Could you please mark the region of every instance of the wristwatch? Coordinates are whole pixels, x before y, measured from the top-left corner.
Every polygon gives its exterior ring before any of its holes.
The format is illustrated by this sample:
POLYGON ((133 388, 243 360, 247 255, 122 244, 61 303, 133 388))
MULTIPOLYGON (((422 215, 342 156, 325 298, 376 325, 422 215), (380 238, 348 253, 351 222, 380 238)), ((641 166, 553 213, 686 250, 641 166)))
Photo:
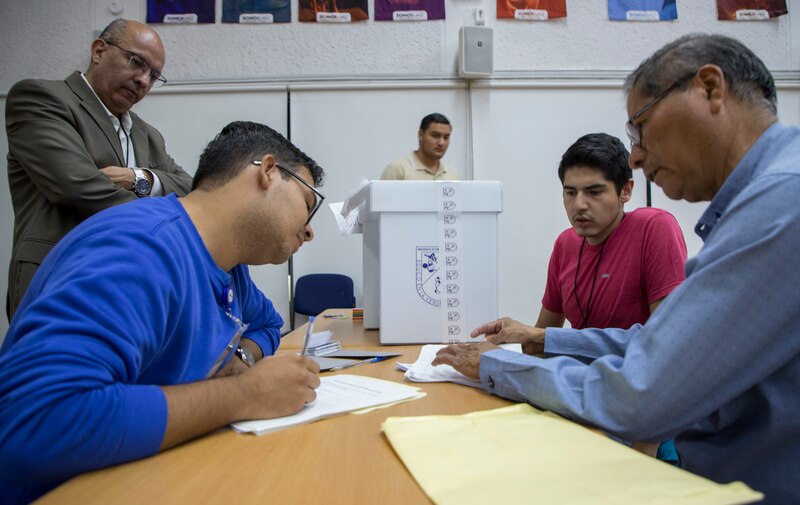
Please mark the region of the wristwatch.
POLYGON ((236 356, 246 365, 251 368, 255 363, 255 359, 253 354, 249 350, 244 347, 240 345, 237 348, 235 352, 236 356))
POLYGON ((143 170, 136 168, 134 168, 135 179, 133 185, 134 193, 139 197, 149 196, 152 188, 150 182, 145 175, 143 170))

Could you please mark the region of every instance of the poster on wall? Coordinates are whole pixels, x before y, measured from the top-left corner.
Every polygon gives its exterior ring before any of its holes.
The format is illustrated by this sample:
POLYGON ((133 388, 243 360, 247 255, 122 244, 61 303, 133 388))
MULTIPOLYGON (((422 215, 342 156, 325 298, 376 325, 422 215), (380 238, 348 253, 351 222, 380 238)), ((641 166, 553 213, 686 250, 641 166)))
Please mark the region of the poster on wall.
POLYGON ((147 23, 195 24, 202 23, 215 23, 215 0, 147 0, 147 23))
POLYGON ((414 21, 437 20, 445 19, 445 7, 444 0, 375 0, 375 21, 414 21))
POLYGON ((511 19, 537 21, 544 21, 559 18, 567 17, 566 0, 497 0, 497 19, 511 19))
POLYGON ((786 0, 717 0, 718 19, 723 20, 744 21, 755 20, 756 21, 779 17, 788 13, 786 0))
POLYGON ((608 12, 609 20, 618 21, 663 21, 674 20, 678 18, 677 11, 676 0, 608 0, 608 12))
POLYGON ((364 21, 369 18, 368 4, 367 0, 299 0, 299 8, 298 19, 302 22, 333 23, 348 23, 354 21, 364 21))
POLYGON ((222 23, 255 24, 288 23, 291 21, 291 0, 223 0, 222 7, 222 23))

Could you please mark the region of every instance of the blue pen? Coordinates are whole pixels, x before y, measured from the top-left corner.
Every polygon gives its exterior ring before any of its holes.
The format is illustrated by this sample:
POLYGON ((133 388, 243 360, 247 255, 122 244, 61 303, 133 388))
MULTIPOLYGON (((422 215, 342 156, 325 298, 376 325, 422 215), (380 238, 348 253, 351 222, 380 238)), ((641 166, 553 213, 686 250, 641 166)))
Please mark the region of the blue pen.
POLYGON ((312 333, 315 320, 315 316, 310 316, 309 319, 305 336, 302 350, 301 355, 306 356, 307 354, 308 346, 312 333))

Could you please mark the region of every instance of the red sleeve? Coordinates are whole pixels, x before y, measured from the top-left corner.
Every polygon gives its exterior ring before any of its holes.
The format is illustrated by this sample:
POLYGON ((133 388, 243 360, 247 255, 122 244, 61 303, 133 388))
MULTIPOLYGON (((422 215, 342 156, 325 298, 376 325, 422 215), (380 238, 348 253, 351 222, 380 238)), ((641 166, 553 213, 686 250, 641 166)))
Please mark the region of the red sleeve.
POLYGON ((560 259, 563 249, 561 246, 561 236, 559 236, 556 241, 549 261, 546 286, 542 301, 542 305, 546 310, 556 313, 564 313, 563 300, 559 281, 560 259))
POLYGON ((685 278, 685 263, 687 259, 687 251, 685 241, 681 230, 675 218, 669 212, 663 211, 656 215, 648 222, 644 238, 643 279, 649 305, 666 296, 680 284, 685 278))

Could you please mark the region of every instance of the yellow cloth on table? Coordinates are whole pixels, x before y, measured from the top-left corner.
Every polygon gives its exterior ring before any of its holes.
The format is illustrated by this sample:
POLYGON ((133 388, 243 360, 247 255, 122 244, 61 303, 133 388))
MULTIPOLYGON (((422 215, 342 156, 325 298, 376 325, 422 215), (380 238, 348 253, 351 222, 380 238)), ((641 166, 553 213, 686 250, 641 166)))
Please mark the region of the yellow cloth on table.
POLYGON ((552 413, 540 411, 524 403, 508 407, 456 416, 391 417, 384 422, 383 430, 398 455, 427 495, 437 504, 446 505, 531 503, 569 505, 631 505, 668 504, 728 505, 752 503, 764 497, 740 482, 721 485, 647 456, 552 413))

